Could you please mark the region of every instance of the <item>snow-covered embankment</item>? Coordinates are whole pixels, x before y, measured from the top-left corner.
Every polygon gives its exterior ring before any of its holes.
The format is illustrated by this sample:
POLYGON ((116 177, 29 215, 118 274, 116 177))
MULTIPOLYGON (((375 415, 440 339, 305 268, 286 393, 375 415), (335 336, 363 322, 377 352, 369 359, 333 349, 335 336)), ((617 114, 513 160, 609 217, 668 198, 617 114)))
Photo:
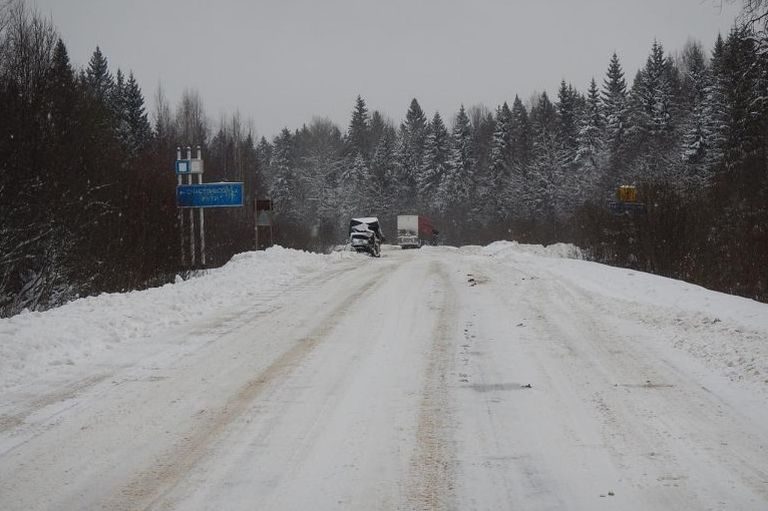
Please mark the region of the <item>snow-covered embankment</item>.
POLYGON ((202 319, 214 312, 227 309, 275 291, 306 274, 320 271, 333 262, 349 255, 342 253, 323 255, 275 247, 262 252, 250 252, 237 255, 223 267, 206 271, 203 275, 184 281, 178 277, 176 282, 157 288, 125 293, 105 294, 76 300, 59 308, 44 312, 25 312, 13 317, 0 320, 0 390, 38 377, 56 366, 80 364, 85 361, 95 361, 123 345, 146 343, 163 336, 163 332, 186 323, 202 319))

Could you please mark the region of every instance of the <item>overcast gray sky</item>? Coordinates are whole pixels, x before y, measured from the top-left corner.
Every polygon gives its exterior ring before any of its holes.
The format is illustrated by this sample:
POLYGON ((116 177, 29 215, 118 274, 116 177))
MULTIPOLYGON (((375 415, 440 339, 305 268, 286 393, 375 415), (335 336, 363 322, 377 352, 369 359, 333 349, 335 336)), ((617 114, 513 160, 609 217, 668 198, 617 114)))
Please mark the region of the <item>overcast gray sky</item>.
POLYGON ((97 44, 109 59, 111 69, 133 70, 149 104, 159 82, 174 105, 186 87, 198 90, 213 121, 238 109, 244 118, 251 118, 258 135, 274 136, 282 127, 297 128, 315 116, 327 116, 346 129, 356 96, 362 95, 371 110, 377 109, 396 121, 402 120, 412 97, 416 97, 429 117, 438 109, 445 119, 451 119, 460 106, 481 103, 491 108, 518 95, 527 100, 532 92, 545 90, 554 95, 562 78, 584 91, 593 76, 601 83, 612 52, 618 52, 629 82, 647 57, 654 37, 669 51, 680 50, 689 38, 699 39, 709 50, 719 30, 726 36, 742 4, 714 0, 210 0, 32 0, 44 14, 51 16, 67 45, 73 64, 85 65, 97 44))

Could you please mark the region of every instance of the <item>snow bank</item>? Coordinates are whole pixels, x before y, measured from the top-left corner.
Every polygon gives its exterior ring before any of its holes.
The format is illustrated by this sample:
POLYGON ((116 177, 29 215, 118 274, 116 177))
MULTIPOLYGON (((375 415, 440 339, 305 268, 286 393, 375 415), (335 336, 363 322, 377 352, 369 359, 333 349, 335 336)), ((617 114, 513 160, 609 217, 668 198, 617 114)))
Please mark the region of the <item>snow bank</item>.
POLYGON ((200 276, 184 281, 178 278, 176 283, 156 288, 119 294, 104 294, 77 300, 58 308, 44 312, 25 312, 13 317, 0 320, 0 388, 7 388, 45 373, 51 366, 72 365, 114 348, 122 343, 142 343, 153 337, 158 338, 169 328, 202 319, 212 312, 252 301, 266 293, 272 292, 307 273, 318 271, 334 261, 349 257, 346 253, 323 255, 275 247, 262 252, 250 252, 237 255, 223 267, 206 271, 200 276))
POLYGON ((554 258, 583 259, 582 251, 577 246, 570 244, 558 243, 546 246, 529 244, 523 244, 513 241, 497 241, 480 249, 479 254, 502 259, 507 258, 514 258, 522 255, 554 258))
POLYGON ((579 261, 560 261, 555 264, 549 262, 546 269, 557 278, 566 279, 594 296, 602 296, 617 314, 631 317, 646 325, 648 331, 667 338, 677 348, 688 352, 733 380, 750 380, 760 383, 768 383, 768 305, 749 299, 710 290, 690 283, 632 270, 579 261))
POLYGON ((591 293, 614 300, 661 308, 672 314, 677 313, 693 314, 706 318, 713 324, 727 319, 753 329, 768 329, 768 305, 749 299, 706 289, 700 286, 682 281, 629 269, 582 261, 549 261, 546 265, 547 270, 566 279, 591 293))
POLYGON ((614 267, 582 260, 582 252, 573 245, 559 244, 543 247, 539 245, 523 245, 512 242, 497 242, 476 250, 475 254, 488 256, 531 274, 580 289, 582 295, 601 302, 606 315, 644 325, 637 335, 666 340, 669 346, 687 352, 734 381, 748 380, 762 384, 768 383, 768 305, 744 298, 713 291, 686 282, 628 269, 614 267))

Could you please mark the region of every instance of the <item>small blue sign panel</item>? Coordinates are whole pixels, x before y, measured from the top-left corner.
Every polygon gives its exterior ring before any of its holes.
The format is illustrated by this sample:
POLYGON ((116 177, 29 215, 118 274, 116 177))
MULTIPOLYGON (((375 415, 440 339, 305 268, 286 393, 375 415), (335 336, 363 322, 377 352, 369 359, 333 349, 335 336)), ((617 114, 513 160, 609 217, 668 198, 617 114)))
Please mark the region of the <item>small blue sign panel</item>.
POLYGON ((205 208, 228 207, 239 207, 243 206, 243 182, 222 182, 220 183, 212 183, 181 185, 177 186, 177 206, 183 208, 205 208))
POLYGON ((190 160, 176 160, 175 165, 175 170, 176 174, 191 174, 191 169, 190 160))

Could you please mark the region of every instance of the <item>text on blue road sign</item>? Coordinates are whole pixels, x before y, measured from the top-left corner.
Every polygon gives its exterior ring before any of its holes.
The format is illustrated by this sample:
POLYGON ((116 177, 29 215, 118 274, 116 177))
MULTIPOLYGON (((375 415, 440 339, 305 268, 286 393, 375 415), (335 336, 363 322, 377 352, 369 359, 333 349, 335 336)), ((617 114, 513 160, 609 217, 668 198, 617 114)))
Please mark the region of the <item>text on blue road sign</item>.
POLYGON ((243 205, 243 182, 223 182, 221 183, 212 183, 181 185, 177 186, 177 207, 188 208, 238 207, 243 205))

